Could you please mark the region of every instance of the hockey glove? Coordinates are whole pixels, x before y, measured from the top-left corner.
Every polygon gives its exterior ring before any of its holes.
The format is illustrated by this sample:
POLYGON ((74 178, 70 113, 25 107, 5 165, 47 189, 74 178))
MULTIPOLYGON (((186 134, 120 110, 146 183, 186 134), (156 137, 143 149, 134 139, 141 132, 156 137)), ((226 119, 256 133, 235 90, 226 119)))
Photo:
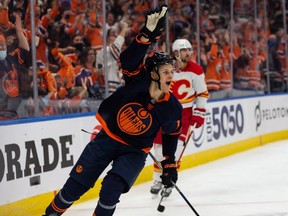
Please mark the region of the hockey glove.
POLYGON ((196 128, 197 128, 201 127, 204 123, 206 114, 206 109, 202 108, 195 108, 193 112, 193 116, 191 118, 191 125, 194 125, 196 122, 196 128))
POLYGON ((169 158, 164 160, 161 163, 163 170, 162 175, 160 177, 162 180, 162 184, 167 188, 172 187, 173 185, 172 180, 175 184, 176 183, 178 179, 177 166, 176 161, 169 158))
POLYGON ((140 31, 144 37, 148 38, 150 42, 155 43, 160 38, 161 34, 164 29, 165 25, 165 17, 167 10, 167 5, 162 5, 159 11, 159 9, 149 11, 146 15, 146 19, 144 27, 140 31))

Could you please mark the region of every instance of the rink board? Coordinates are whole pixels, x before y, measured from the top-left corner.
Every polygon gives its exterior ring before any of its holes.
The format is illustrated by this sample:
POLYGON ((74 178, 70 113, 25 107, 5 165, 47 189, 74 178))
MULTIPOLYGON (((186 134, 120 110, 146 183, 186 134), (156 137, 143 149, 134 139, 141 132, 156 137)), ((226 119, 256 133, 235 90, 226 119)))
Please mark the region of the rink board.
MULTIPOLYGON (((34 215, 41 215, 46 207, 53 198, 55 194, 65 182, 73 165, 76 161, 84 147, 92 137, 92 135, 82 132, 81 129, 97 133, 100 127, 93 114, 80 115, 69 117, 54 117, 24 120, 20 120, 15 124, 0 125, 0 135, 1 139, 0 148, 0 209, 1 215, 34 215)), ((288 97, 287 93, 278 95, 214 101, 208 103, 206 122, 202 128, 194 131, 193 137, 188 144, 182 163, 181 169, 186 169, 262 145, 275 141, 288 138, 288 109, 287 105, 288 97)), ((152 179, 152 160, 148 157, 146 165, 135 184, 143 183, 152 179)), ((97 197, 101 183, 101 178, 93 188, 78 201, 81 202, 97 197)))

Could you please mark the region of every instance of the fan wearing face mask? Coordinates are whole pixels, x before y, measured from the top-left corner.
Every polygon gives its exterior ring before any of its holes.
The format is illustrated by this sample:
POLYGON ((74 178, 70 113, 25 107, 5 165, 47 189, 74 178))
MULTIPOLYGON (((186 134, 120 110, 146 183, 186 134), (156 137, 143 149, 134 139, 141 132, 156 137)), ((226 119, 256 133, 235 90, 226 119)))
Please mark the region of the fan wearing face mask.
POLYGON ((21 85, 19 82, 19 77, 25 70, 25 68, 29 67, 29 56, 30 56, 29 52, 30 48, 26 37, 23 32, 21 25, 21 20, 20 16, 16 14, 15 17, 15 25, 16 35, 18 42, 18 47, 14 47, 16 48, 8 51, 7 39, 5 35, 0 33, 0 83, 1 81, 0 90, 0 110, 3 112, 11 112, 16 113, 16 111, 21 99, 19 96, 19 86, 21 85))

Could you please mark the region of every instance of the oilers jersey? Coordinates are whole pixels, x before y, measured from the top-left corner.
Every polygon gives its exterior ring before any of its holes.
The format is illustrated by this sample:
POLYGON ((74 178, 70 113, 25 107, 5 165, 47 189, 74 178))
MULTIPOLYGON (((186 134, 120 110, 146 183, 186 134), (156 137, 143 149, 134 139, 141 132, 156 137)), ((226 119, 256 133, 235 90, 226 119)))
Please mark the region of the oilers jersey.
POLYGON ((163 135, 163 155, 167 157, 173 157, 176 150, 178 136, 180 135, 182 127, 181 116, 182 110, 182 106, 173 94, 169 92, 160 100, 156 100, 149 95, 149 86, 151 81, 150 77, 150 73, 145 70, 143 61, 150 43, 143 43, 136 37, 129 47, 121 53, 120 58, 125 82, 125 86, 123 86, 102 102, 96 115, 97 120, 100 122, 107 135, 116 140, 124 144, 139 148, 148 153, 153 145, 153 140, 161 127, 163 135))

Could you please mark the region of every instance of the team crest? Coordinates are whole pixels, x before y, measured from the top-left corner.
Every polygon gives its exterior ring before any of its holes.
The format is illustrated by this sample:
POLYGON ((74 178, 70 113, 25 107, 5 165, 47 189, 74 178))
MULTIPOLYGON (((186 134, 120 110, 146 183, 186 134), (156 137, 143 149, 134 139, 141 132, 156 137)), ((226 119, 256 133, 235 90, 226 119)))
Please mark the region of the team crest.
POLYGON ((138 103, 129 103, 121 108, 117 116, 117 122, 120 129, 124 132, 131 135, 139 135, 145 133, 150 127, 152 123, 152 117, 150 113, 145 109, 144 109, 142 105, 138 103))
POLYGON ((77 165, 76 170, 77 173, 82 173, 83 170, 83 166, 81 165, 77 165))
POLYGON ((2 87, 4 91, 8 96, 13 97, 17 97, 19 94, 18 79, 18 75, 16 71, 14 70, 12 70, 10 71, 4 75, 2 82, 2 87))

